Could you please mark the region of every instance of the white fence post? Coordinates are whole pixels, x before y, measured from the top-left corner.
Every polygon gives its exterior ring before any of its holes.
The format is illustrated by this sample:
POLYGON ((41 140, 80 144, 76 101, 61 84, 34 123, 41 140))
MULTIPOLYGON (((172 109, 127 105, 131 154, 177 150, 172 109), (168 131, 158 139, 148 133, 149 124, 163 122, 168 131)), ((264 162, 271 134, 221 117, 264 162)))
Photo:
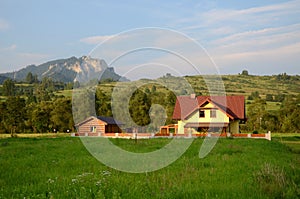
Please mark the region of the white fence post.
POLYGON ((268 132, 265 136, 267 140, 271 141, 271 131, 268 131, 268 132))

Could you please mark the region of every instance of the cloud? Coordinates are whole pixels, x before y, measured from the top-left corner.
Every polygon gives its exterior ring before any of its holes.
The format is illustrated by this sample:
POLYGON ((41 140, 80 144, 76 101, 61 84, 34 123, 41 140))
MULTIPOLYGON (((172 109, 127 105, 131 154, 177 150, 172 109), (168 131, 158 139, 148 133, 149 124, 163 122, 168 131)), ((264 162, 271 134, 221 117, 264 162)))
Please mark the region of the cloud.
POLYGON ((251 73, 258 74, 270 74, 270 69, 272 69, 271 73, 274 74, 279 73, 286 72, 294 74, 299 74, 299 68, 298 64, 296 64, 300 62, 299 56, 300 52, 300 42, 291 44, 278 48, 270 49, 258 49, 257 51, 241 52, 229 53, 225 53, 212 56, 216 62, 223 72, 226 71, 231 71, 228 73, 237 72, 241 72, 235 70, 241 70, 240 67, 242 66, 250 70, 251 73))
POLYGON ((6 51, 14 51, 17 47, 17 45, 15 44, 13 44, 7 47, 0 48, 0 50, 1 52, 6 51))
POLYGON ((295 1, 289 1, 284 3, 269 5, 238 10, 236 9, 215 9, 205 12, 199 16, 203 18, 203 20, 205 25, 209 25, 218 24, 226 22, 233 24, 232 22, 242 22, 246 24, 244 25, 250 24, 257 25, 261 24, 266 25, 266 21, 267 22, 275 23, 277 20, 281 20, 280 17, 284 17, 289 16, 292 14, 300 14, 300 0, 295 1))
POLYGON ((6 30, 10 28, 10 24, 5 20, 0 18, 0 31, 2 31, 6 30))
POLYGON ((211 45, 217 47, 226 51, 246 51, 250 49, 254 50, 261 49, 275 48, 300 41, 300 23, 291 25, 273 28, 265 28, 257 30, 247 31, 230 35, 219 39, 217 39, 211 42, 211 45))
POLYGON ((184 18, 177 21, 177 26, 189 34, 196 37, 197 40, 205 44, 216 63, 224 69, 236 68, 247 65, 252 65, 258 72, 262 66, 266 66, 265 70, 269 67, 277 67, 278 70, 284 66, 283 70, 298 71, 294 69, 298 67, 300 50, 300 25, 299 21, 300 9, 300 0, 294 0, 281 3, 260 6, 241 9, 228 9, 216 7, 212 9, 201 12, 194 13, 191 17, 184 18))
POLYGON ((287 25, 288 24, 299 23, 300 5, 300 0, 295 0, 282 3, 254 7, 242 9, 234 9, 216 8, 208 10, 201 12, 195 12, 190 14, 192 16, 178 19, 175 23, 177 27, 186 32, 197 32, 201 35, 205 34, 204 39, 209 39, 213 36, 218 35, 226 35, 248 30, 275 27, 280 26, 283 24, 287 25))
POLYGON ((282 3, 270 5, 258 7, 252 7, 254 8, 245 9, 238 12, 241 14, 254 14, 266 12, 271 12, 275 13, 275 10, 278 14, 279 12, 277 11, 280 11, 282 15, 282 10, 284 13, 288 13, 292 11, 300 12, 298 8, 299 8, 300 4, 300 1, 298 0, 293 0, 295 1, 290 1, 282 3))
POLYGON ((114 37, 114 35, 106 35, 104 36, 93 36, 80 39, 80 42, 88 44, 91 44, 96 45, 100 43, 105 41, 106 40, 110 39, 114 37))

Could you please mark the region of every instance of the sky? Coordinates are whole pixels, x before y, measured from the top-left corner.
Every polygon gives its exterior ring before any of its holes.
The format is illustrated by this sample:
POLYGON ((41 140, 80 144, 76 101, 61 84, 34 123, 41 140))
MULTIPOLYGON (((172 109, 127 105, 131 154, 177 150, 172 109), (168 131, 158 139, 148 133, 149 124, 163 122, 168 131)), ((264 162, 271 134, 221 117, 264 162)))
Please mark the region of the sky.
MULTIPOLYGON (((86 0, 53 0, 49 1, 31 0, 0 0, 0 73, 18 70, 30 64, 39 64, 52 60, 74 56, 78 57, 91 54, 92 50, 101 42, 126 32, 147 27, 154 27, 163 29, 169 32, 175 32, 188 38, 199 44, 203 49, 204 54, 211 60, 221 74, 234 74, 241 73, 245 68, 251 74, 266 75, 277 74, 285 72, 289 74, 300 74, 300 0, 283 1, 279 0, 255 0, 249 1, 219 0, 187 1, 171 0, 116 1, 86 0)), ((136 61, 131 62, 134 58, 147 57, 147 62, 150 56, 145 52, 141 55, 137 54, 119 63, 121 65, 137 65, 136 61)), ((173 43, 178 41, 176 34, 157 40, 158 46, 169 47, 171 45, 161 45, 165 42, 173 43)), ((191 59, 195 61, 195 65, 206 63, 190 47, 185 53, 195 54, 191 59)), ((172 64, 180 63, 168 55, 164 59, 173 59, 172 64)), ((97 53, 98 58, 106 59, 105 55, 97 53)), ((125 73, 129 69, 125 67, 120 72, 125 73)), ((158 63, 163 60, 151 57, 158 63)), ((138 39, 150 39, 149 35, 138 39)), ((187 74, 193 74, 192 70, 187 70, 187 74)), ((141 59, 138 64, 143 64, 141 59)), ((118 65, 118 61, 113 64, 118 65)))

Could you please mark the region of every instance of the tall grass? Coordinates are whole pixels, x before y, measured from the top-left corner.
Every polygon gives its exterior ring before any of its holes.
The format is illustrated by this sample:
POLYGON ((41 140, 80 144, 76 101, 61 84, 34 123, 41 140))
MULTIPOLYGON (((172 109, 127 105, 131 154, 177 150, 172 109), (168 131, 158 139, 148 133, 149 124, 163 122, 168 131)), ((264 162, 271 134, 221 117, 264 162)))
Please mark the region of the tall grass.
MULTIPOLYGON (((175 162, 166 168, 150 173, 134 174, 117 171, 100 163, 89 154, 82 144, 79 138, 9 138, 0 140, 0 198, 267 198, 276 196, 291 197, 299 197, 300 171, 300 156, 292 152, 282 143, 275 141, 244 139, 220 139, 215 147, 209 155, 203 159, 198 158, 199 149, 203 141, 202 139, 196 139, 187 151, 175 162), (280 184, 268 187, 269 177, 272 183, 280 184), (276 189, 276 195, 271 191, 276 189)), ((138 144, 131 140, 113 139, 113 143, 128 151, 143 152, 156 150, 169 142, 169 139, 138 140, 138 144)))

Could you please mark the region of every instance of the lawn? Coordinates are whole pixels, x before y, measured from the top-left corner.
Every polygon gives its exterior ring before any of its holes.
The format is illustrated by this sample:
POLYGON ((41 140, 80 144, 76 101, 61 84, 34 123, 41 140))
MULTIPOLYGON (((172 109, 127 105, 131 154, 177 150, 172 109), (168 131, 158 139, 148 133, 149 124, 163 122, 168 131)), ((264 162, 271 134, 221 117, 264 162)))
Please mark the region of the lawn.
MULTIPOLYGON (((299 151, 294 151, 284 144, 285 138, 281 141, 279 137, 272 141, 251 139, 219 139, 215 147, 208 156, 203 159, 199 159, 198 155, 203 139, 195 139, 189 149, 175 162, 169 166, 155 172, 136 174, 121 172, 110 168, 99 162, 89 154, 82 144, 79 138, 62 137, 50 138, 39 137, 41 138, 10 138, 0 139, 0 198, 277 198, 295 198, 300 197, 300 158, 299 151)), ((128 151, 141 152, 153 151, 167 144, 170 139, 160 139, 140 140, 136 143, 132 140, 113 139, 113 143, 128 151)))

